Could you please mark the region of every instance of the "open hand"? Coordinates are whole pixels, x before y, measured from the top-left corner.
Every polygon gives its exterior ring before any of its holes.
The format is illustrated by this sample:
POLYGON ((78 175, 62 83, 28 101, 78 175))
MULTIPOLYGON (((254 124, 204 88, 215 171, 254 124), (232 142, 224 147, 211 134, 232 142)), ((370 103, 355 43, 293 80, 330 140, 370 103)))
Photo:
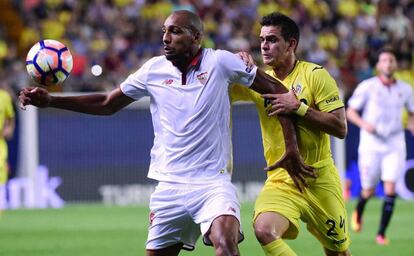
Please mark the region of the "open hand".
POLYGON ((51 97, 47 90, 37 87, 27 87, 20 91, 19 99, 20 103, 20 107, 23 111, 24 110, 26 109, 26 105, 32 105, 36 106, 40 108, 44 108, 49 107, 51 99, 51 97))
POLYGON ((237 54, 242 60, 246 66, 250 69, 252 69, 256 64, 253 58, 249 53, 242 51, 243 52, 238 52, 237 54))
POLYGON ((305 188, 308 186, 306 182, 305 177, 317 178, 314 168, 305 164, 299 154, 299 152, 287 151, 281 159, 274 164, 265 168, 266 172, 267 171, 273 170, 277 168, 282 168, 286 170, 294 182, 294 183, 301 193, 303 193, 305 188))

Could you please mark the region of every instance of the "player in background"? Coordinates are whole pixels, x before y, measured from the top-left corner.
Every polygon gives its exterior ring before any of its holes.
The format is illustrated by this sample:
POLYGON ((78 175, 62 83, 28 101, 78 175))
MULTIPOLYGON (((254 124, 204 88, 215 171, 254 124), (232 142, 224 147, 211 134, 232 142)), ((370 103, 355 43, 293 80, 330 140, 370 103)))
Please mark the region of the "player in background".
POLYGON ((406 153, 405 137, 402 119, 402 112, 405 107, 409 111, 410 120, 408 127, 414 135, 413 119, 414 115, 414 96, 412 86, 394 78, 394 73, 397 69, 397 61, 395 52, 389 48, 384 48, 379 51, 376 65, 377 75, 361 82, 357 87, 348 102, 347 115, 349 121, 360 127, 360 136, 358 161, 362 190, 355 211, 353 212, 351 226, 354 231, 359 232, 362 228, 362 215, 367 202, 374 194, 376 186, 380 178, 383 182, 385 194, 380 225, 375 242, 384 246, 390 242, 385 236, 385 232, 389 224, 394 208, 396 196, 396 183, 405 165, 406 153))
MULTIPOLYGON (((6 193, 5 185, 8 179, 8 164, 7 160, 8 156, 8 148, 6 140, 11 139, 13 135, 15 126, 15 115, 13 107, 12 99, 8 91, 3 88, 3 83, 5 82, 0 82, 0 200, 6 197, 5 193, 6 193)), ((4 206, 5 208, 4 202, 0 202, 0 216, 3 210, 4 206)))
POLYGON ((270 94, 262 95, 238 85, 233 86, 231 92, 232 101, 254 101, 259 115, 265 158, 268 164, 275 162, 283 156, 286 147, 281 143, 283 136, 280 123, 271 116, 290 116, 296 121, 298 144, 300 153, 306 164, 314 167, 318 178, 309 181, 309 185, 302 194, 297 191, 291 179, 283 168, 269 171, 263 188, 256 201, 253 223, 256 236, 266 255, 296 255, 294 251, 285 243, 283 239, 296 239, 299 229, 299 219, 305 222, 309 231, 319 240, 323 247, 326 255, 350 255, 348 248, 350 243, 347 227, 347 214, 342 194, 341 182, 331 154, 329 134, 343 139, 347 133, 344 105, 340 98, 336 82, 322 66, 297 59, 295 53, 300 37, 298 25, 291 19, 280 13, 272 13, 262 18, 260 37, 263 62, 271 68, 266 73, 283 83, 290 92, 283 94, 270 94))
MULTIPOLYGON (((149 96, 155 138, 151 154, 151 162, 148 177, 157 180, 158 184, 150 202, 150 224, 146 247, 146 255, 178 255, 181 249, 193 249, 197 240, 201 233, 206 244, 214 246, 216 255, 239 255, 237 243, 243 239, 240 227, 240 206, 237 196, 236 188, 231 184, 231 150, 229 84, 237 83, 261 93, 279 93, 285 89, 281 84, 255 67, 246 66, 238 56, 226 51, 200 48, 203 35, 203 24, 198 16, 188 11, 175 11, 167 18, 162 29, 165 55, 152 58, 110 93, 68 97, 57 97, 49 95, 46 90, 39 88, 27 88, 22 90, 19 97, 22 109, 29 104, 40 107, 52 107, 98 115, 110 115, 144 96, 149 96)), ((284 158, 269 168, 283 167, 288 169, 299 189, 303 190, 306 185, 305 177, 315 177, 311 167, 305 165, 299 155, 293 124, 288 117, 280 117, 287 148, 284 158)))

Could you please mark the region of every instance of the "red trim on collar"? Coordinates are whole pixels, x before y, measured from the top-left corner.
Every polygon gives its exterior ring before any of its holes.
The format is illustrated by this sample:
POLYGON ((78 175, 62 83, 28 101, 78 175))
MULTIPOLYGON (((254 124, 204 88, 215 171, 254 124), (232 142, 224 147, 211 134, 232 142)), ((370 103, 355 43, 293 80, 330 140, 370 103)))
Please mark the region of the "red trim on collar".
POLYGON ((200 63, 202 58, 202 48, 200 48, 192 60, 189 65, 189 67, 194 67, 199 66, 200 63))
POLYGON ((388 86, 390 86, 394 84, 395 82, 396 84, 396 79, 394 78, 390 81, 386 81, 380 76, 378 76, 379 80, 381 81, 383 85, 388 86))

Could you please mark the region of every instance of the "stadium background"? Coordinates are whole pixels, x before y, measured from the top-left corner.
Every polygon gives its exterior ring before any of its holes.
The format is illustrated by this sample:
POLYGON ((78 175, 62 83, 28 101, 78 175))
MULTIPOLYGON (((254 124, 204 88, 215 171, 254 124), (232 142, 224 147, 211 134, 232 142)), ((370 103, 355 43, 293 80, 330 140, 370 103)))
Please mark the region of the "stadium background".
MULTIPOLYGON (((297 54, 301 58, 323 65, 336 79, 346 101, 359 81, 373 75, 375 52, 384 45, 391 45, 398 50, 401 70, 397 73, 397 77, 414 85, 413 51, 414 45, 414 2, 409 0, 334 0, 330 1, 320 0, 237 0, 230 1, 208 0, 173 0, 169 1, 149 0, 95 0, 91 1, 61 0, 0 0, 0 85, 8 90, 17 98, 18 90, 30 84, 25 69, 25 56, 29 48, 40 39, 52 38, 64 42, 70 49, 74 57, 74 69, 69 79, 63 87, 50 88, 55 92, 71 93, 99 91, 109 91, 150 57, 162 53, 160 29, 165 18, 172 10, 188 9, 199 13, 205 23, 206 35, 203 46, 235 51, 246 50, 253 54, 260 66, 260 44, 258 40, 259 26, 257 22, 261 16, 271 11, 280 11, 289 15, 298 22, 301 30, 301 38, 297 54), (95 78, 89 70, 96 63, 103 68, 103 74, 95 78)), ((145 199, 151 191, 153 182, 146 177, 149 161, 149 150, 152 144, 152 129, 149 111, 144 105, 126 109, 111 117, 97 117, 55 110, 39 110, 37 126, 28 128, 37 131, 39 164, 47 167, 50 177, 60 177, 56 191, 67 202, 102 202, 115 205, 146 204, 145 199)), ((252 201, 265 176, 262 170, 264 163, 260 141, 260 132, 255 111, 251 105, 235 106, 233 115, 234 179, 242 191, 245 201, 252 201)), ((346 172, 352 183, 352 194, 357 195, 359 188, 356 164, 358 137, 358 129, 349 123, 349 133, 345 141, 346 151, 346 172)), ((19 153, 28 141, 22 141, 22 120, 19 112, 16 135, 10 143, 11 178, 17 178, 28 172, 20 167, 23 156, 19 153)), ((10 237, 14 241, 1 240, 2 246, 24 237, 23 233, 12 235, 19 223, 32 223, 22 221, 17 210, 15 222, 0 223, 4 229, 3 239, 10 237)), ((397 210, 395 221, 401 223, 392 235, 402 241, 408 240, 404 234, 410 233, 410 214, 400 215, 397 210)), ((409 167, 405 180, 406 185, 414 192, 414 167, 409 167)), ((407 133, 408 157, 414 160, 414 138, 407 133)), ((59 226, 79 211, 69 207, 69 215, 63 216, 59 226)), ((92 219, 99 215, 93 208, 84 210, 95 217, 86 219, 93 223, 92 219)), ((27 248, 32 249, 42 242, 29 236, 35 245, 28 243, 27 248)), ((136 222, 135 216, 125 220, 125 226, 136 222)), ((50 216, 43 212, 31 212, 30 216, 50 216)), ((375 230, 375 218, 367 220, 375 230)), ((75 223, 82 227, 80 218, 75 223)), ((379 210, 375 209, 373 215, 377 216, 379 210)), ((52 213, 53 218, 59 219, 58 215, 52 213)), ((28 224, 21 228, 25 233, 28 224)), ((47 228, 47 223, 39 222, 47 228)), ((404 209, 412 209, 410 205, 404 209)))
MULTIPOLYGON (((410 1, 375 0, 371 1, 327 1, 317 0, 295 1, 259 1, 255 0, 227 1, 205 0, 191 1, 97 0, 93 1, 45 0, 6 1, 2 0, 0 6, 4 13, 0 18, 0 70, 1 84, 16 95, 20 89, 30 84, 24 65, 25 54, 34 43, 43 38, 57 39, 68 45, 74 57, 74 68, 70 78, 63 87, 54 87, 50 91, 78 92, 107 91, 113 88, 151 56, 162 54, 160 29, 165 18, 172 10, 188 9, 199 13, 205 24, 205 47, 222 48, 234 51, 248 51, 252 53, 260 66, 260 44, 258 40, 259 26, 257 20, 271 10, 286 13, 297 21, 301 29, 301 36, 297 57, 321 64, 334 76, 346 101, 359 81, 373 75, 376 50, 383 46, 390 45, 398 49, 401 69, 396 76, 414 85, 413 57, 414 37, 413 29, 414 3, 410 1), (94 78, 89 69, 97 64, 103 68, 103 74, 94 78)), ((45 110, 40 111, 38 127, 39 135, 39 163, 48 167, 51 175, 63 177, 63 184, 58 188, 66 201, 99 200, 99 187, 103 184, 133 184, 151 182, 145 178, 149 160, 149 150, 152 144, 152 130, 149 112, 139 107, 134 113, 130 110, 124 111, 117 116, 103 119, 89 116, 45 110)), ((235 107, 234 117, 235 181, 262 181, 265 175, 260 171, 264 165, 256 115, 252 106, 235 107), (253 135, 246 135, 253 130, 253 135)), ((359 189, 356 163, 357 153, 358 130, 350 123, 346 146, 346 163, 347 173, 353 183, 352 191, 355 196, 359 189)), ((11 178, 25 172, 19 169, 19 136, 15 136, 10 145, 11 178)), ((407 134, 409 158, 414 158, 413 141, 411 136, 407 134)))

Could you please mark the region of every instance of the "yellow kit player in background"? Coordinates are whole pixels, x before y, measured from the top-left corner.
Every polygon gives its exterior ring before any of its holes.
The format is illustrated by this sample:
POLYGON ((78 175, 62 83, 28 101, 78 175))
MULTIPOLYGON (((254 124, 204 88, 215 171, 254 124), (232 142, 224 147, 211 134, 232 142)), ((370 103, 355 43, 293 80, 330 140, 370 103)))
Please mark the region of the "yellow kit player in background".
MULTIPOLYGON (((2 87, 0 83, 0 193, 5 193, 5 184, 8 178, 8 162, 7 164, 8 150, 6 140, 11 138, 13 134, 15 125, 14 112, 11 95, 5 90, 1 89, 2 87)), ((3 204, 1 202, 0 207, 0 214, 3 209, 1 209, 3 204)), ((0 198, 4 198, 4 195, 0 197, 0 198)))
MULTIPOLYGON (((297 189, 286 171, 280 168, 267 173, 267 179, 261 192, 256 201, 254 219, 254 228, 256 236, 266 255, 297 255, 282 239, 294 239, 298 235, 299 227, 299 219, 305 222, 309 231, 319 240, 323 247, 326 255, 350 255, 348 248, 350 243, 347 226, 347 215, 342 193, 341 182, 331 154, 329 134, 343 139, 347 132, 344 104, 339 97, 339 92, 335 81, 322 66, 296 59, 295 51, 299 41, 299 29, 295 22, 288 17, 279 13, 273 13, 263 17, 261 23, 262 27, 260 36, 262 56, 265 64, 272 68, 266 72, 283 83, 289 92, 284 94, 266 95, 262 96, 252 91, 247 90, 238 85, 234 85, 231 90, 232 101, 254 101, 259 114, 265 158, 269 166, 283 156, 284 150, 283 136, 280 124, 272 115, 290 115, 296 122, 298 144, 300 152, 306 164, 314 167, 318 178, 314 179, 307 178, 308 187, 302 193, 297 189)), ((250 58, 242 55, 243 59, 250 58)))

